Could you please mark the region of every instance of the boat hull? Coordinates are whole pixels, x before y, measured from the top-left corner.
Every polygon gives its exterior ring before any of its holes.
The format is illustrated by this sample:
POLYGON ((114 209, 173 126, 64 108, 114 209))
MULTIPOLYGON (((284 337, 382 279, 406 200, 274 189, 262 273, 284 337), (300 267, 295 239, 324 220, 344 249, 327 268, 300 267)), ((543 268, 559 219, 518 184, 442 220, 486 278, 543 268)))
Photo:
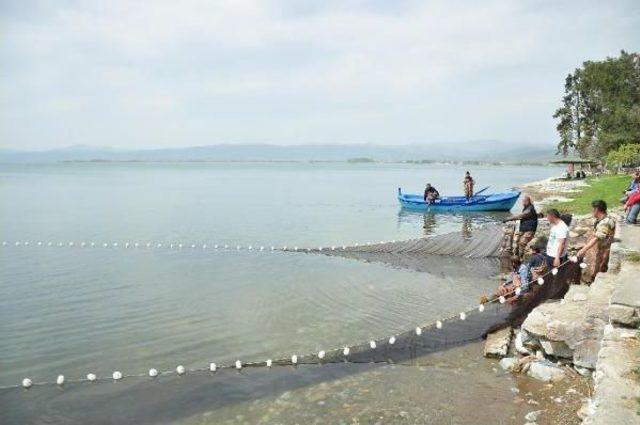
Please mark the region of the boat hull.
POLYGON ((415 211, 432 212, 451 212, 504 211, 510 211, 516 203, 521 192, 510 192, 490 194, 475 197, 468 201, 464 196, 456 196, 442 197, 435 202, 431 203, 424 202, 422 195, 407 194, 403 194, 399 188, 398 199, 403 209, 415 211))

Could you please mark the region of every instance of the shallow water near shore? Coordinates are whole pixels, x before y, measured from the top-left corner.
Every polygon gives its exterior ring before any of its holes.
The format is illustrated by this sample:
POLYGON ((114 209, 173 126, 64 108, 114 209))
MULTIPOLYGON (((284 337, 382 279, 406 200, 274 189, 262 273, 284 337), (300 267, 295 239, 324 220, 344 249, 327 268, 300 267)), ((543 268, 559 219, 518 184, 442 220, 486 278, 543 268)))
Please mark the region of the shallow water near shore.
MULTIPOLYGON (((473 231, 473 226, 496 221, 506 214, 426 215, 400 211, 395 198, 398 185, 408 192, 419 192, 428 179, 444 194, 459 194, 464 168, 460 166, 374 164, 111 164, 0 165, 2 240, 12 244, 0 250, 0 385, 13 385, 27 375, 38 381, 51 381, 61 372, 72 380, 91 372, 108 377, 114 369, 128 374, 145 373, 148 368, 204 367, 210 362, 254 361, 341 346, 394 333, 474 305, 479 295, 495 287, 494 272, 484 267, 454 275, 416 270, 301 253, 202 250, 201 244, 314 247, 411 238, 454 231, 473 231), (162 244, 163 249, 123 249, 126 243, 162 244), (185 250, 168 249, 170 243, 184 243, 185 250), (38 241, 54 243, 52 247, 37 246, 38 241), (78 244, 93 242, 98 246, 81 248, 78 244)), ((460 403, 458 414, 444 413, 441 423, 473 423, 473 404, 484 405, 508 395, 489 383, 496 373, 463 354, 446 359, 446 374, 436 367, 335 365, 338 378, 315 378, 301 384, 285 371, 272 391, 251 388, 250 382, 234 389, 243 397, 224 405, 202 399, 179 399, 193 408, 177 408, 173 422, 322 423, 331 410, 331 423, 350 422, 353 413, 346 405, 385 405, 392 416, 396 404, 410 399, 419 404, 425 419, 432 416, 468 386, 476 393, 472 404, 460 403), (307 401, 310 391, 328 385, 332 394, 343 385, 348 401, 307 401), (415 398, 406 394, 429 393, 421 376, 445 388, 442 397, 415 398), (292 397, 277 414, 270 412, 272 402, 292 397), (384 382, 393 382, 393 396, 386 395, 384 382), (476 373, 455 374, 473 363, 476 373)), ((543 167, 476 167, 471 170, 481 186, 490 185, 496 191, 555 174, 558 169, 543 167)), ((6 409, 10 399, 11 420, 19 422, 20 412, 32 411, 50 398, 71 397, 83 389, 70 385, 63 389, 37 387, 23 394, 21 388, 0 393, 0 405, 6 409)), ((148 403, 172 403, 184 390, 171 393, 177 384, 194 397, 203 377, 187 376, 163 388, 154 383, 145 396, 148 403)), ((100 384, 99 392, 109 399, 136 398, 119 385, 100 384)), ((150 411, 137 419, 153 423, 155 417, 150 411)), ((509 423, 511 413, 505 412, 504 423, 509 423)))

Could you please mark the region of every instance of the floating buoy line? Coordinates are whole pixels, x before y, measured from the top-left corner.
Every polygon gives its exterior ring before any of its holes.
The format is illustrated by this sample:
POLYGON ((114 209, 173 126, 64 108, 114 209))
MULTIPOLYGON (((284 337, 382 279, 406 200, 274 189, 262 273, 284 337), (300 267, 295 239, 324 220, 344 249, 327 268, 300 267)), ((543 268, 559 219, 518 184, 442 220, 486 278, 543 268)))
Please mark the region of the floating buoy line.
POLYGON ((302 247, 285 245, 281 246, 269 245, 252 245, 201 243, 157 242, 83 242, 69 241, 65 242, 43 241, 2 241, 0 245, 3 247, 33 247, 56 248, 90 248, 153 249, 177 250, 228 251, 276 252, 274 251, 287 252, 307 252, 340 251, 355 247, 369 247, 376 244, 380 244, 397 243, 396 239, 391 241, 382 241, 374 243, 368 242, 364 244, 355 243, 351 245, 307 247, 302 247))
POLYGON ((398 241, 394 240, 346 244, 337 244, 301 247, 294 244, 279 245, 263 243, 240 244, 228 242, 201 242, 121 240, 117 241, 106 241, 86 240, 82 241, 66 240, 56 240, 41 238, 34 240, 18 240, 14 241, 4 240, 0 242, 0 248, 66 248, 82 250, 96 249, 153 250, 215 252, 220 251, 275 252, 294 252, 321 253, 325 255, 362 252, 370 254, 383 253, 400 253, 450 255, 476 258, 497 255, 502 237, 497 227, 487 226, 479 226, 474 236, 475 240, 471 241, 468 237, 461 237, 459 232, 455 232, 432 236, 398 241))
MULTIPOLYGON (((368 346, 370 350, 378 350, 395 345, 397 340, 396 335, 392 335, 388 338, 373 340, 358 344, 325 350, 307 354, 293 354, 288 358, 275 360, 267 359, 260 361, 245 362, 239 359, 231 364, 219 364, 211 362, 202 368, 188 369, 181 365, 177 365, 173 370, 160 371, 152 366, 147 372, 134 374, 125 374, 119 370, 113 371, 112 375, 99 377, 94 373, 89 371, 84 378, 67 379, 63 374, 58 375, 55 381, 35 382, 30 377, 25 377, 20 384, 9 385, 0 387, 0 389, 21 388, 29 389, 35 386, 48 386, 55 385, 62 387, 69 384, 107 382, 119 381, 124 379, 139 378, 155 379, 161 376, 175 375, 180 376, 196 373, 207 373, 214 374, 220 370, 234 369, 240 372, 243 368, 258 367, 288 366, 293 367, 303 364, 315 364, 349 362, 353 347, 368 346), (329 360, 325 360, 328 355, 332 355, 329 360)), ((415 328, 415 336, 421 336, 426 329, 433 329, 440 330, 448 323, 455 320, 465 321, 472 312, 485 312, 485 305, 497 303, 504 304, 507 296, 522 294, 519 287, 502 296, 491 299, 474 307, 453 315, 415 328)), ((578 263, 579 259, 574 256, 548 271, 538 278, 527 283, 543 285, 546 277, 557 275, 560 268, 569 263, 578 263)), ((579 265, 581 269, 586 268, 587 264, 582 261, 579 265)), ((390 364, 390 360, 377 362, 390 364)))

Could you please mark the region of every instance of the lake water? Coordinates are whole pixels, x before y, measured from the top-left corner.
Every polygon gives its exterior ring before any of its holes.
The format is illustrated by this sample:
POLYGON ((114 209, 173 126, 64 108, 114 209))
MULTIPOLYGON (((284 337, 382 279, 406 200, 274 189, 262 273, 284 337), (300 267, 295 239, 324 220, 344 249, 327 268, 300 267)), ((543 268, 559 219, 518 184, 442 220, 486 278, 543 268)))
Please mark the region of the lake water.
MULTIPOLYGON (((0 165, 0 239, 8 243, 0 249, 0 386, 17 384, 27 375, 37 381, 53 381, 59 373, 73 380, 92 372, 104 377, 119 369, 126 374, 144 373, 151 367, 168 371, 180 363, 189 368, 205 367, 210 362, 256 361, 340 346, 398 332, 476 304, 478 296, 492 290, 496 283, 486 275, 445 275, 310 254, 257 251, 260 246, 316 247, 412 238, 466 229, 502 218, 505 214, 429 215, 401 212, 395 196, 399 185, 406 192, 420 192, 428 180, 444 194, 460 194, 465 167, 450 165, 296 163, 62 163, 46 165, 0 165), (244 247, 240 250, 212 250, 214 244, 244 247)), ((476 166, 471 169, 479 187, 490 185, 493 192, 559 173, 557 169, 545 167, 476 166)), ((12 421, 53 390, 36 388, 26 394, 0 393, 0 406, 13 412, 12 421)), ((196 411, 175 416, 171 421, 218 422, 209 416, 196 416, 210 410, 202 399, 196 411)), ((247 405, 213 409, 230 421, 245 422, 247 405)), ((384 368, 351 375, 359 391, 367 386, 358 378, 374 373, 388 378, 384 368)), ((256 403, 282 394, 286 386, 272 394, 255 393, 256 403)), ((123 387, 108 387, 111 398, 126 393, 123 387)), ((300 412, 291 413, 291 421, 303 422, 300 412)), ((311 416, 322 418, 321 406, 311 416)), ((268 407, 248 422, 255 423, 268 407)), ((162 399, 171 402, 171 394, 163 393, 162 399)), ((277 420, 287 424, 286 415, 277 420)))

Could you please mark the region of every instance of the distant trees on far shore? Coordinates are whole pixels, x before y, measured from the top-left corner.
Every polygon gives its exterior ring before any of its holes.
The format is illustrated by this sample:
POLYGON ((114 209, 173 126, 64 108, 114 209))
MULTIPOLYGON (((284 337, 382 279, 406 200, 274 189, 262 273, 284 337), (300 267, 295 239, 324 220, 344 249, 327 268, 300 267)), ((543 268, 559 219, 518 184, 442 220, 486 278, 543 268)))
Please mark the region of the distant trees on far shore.
POLYGON ((640 141, 640 54, 622 51, 619 57, 611 58, 601 61, 587 61, 565 79, 565 93, 562 100, 562 104, 555 112, 553 117, 559 120, 556 128, 560 137, 557 153, 565 156, 574 151, 582 158, 607 158, 607 163, 626 164, 636 161, 634 152, 638 152, 640 141), (637 145, 625 149, 624 145, 637 145))

